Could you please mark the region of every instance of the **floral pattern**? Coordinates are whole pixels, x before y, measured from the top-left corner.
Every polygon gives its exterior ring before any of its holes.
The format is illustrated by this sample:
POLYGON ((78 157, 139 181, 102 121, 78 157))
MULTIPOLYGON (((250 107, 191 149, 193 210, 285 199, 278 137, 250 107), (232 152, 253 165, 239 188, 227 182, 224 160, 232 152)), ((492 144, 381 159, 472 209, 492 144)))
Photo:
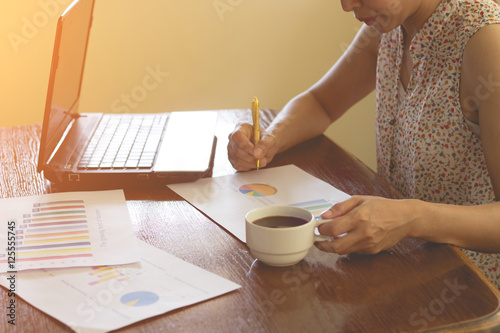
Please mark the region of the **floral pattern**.
MULTIPOLYGON (((376 122, 378 173, 386 179, 406 197, 433 202, 462 205, 477 205, 494 201, 494 193, 484 158, 480 138, 467 124, 459 99, 460 77, 463 52, 467 42, 479 29, 489 24, 500 23, 500 6, 490 0, 444 0, 411 41, 410 54, 413 66, 407 89, 399 90, 399 75, 402 61, 404 37, 401 27, 383 35, 380 43, 377 72, 376 101, 377 105, 376 122)), ((500 275, 497 270, 500 262, 500 254, 486 254, 463 250, 496 286, 500 288, 500 275)), ((466 117, 474 120, 474 115, 465 113, 466 117)))

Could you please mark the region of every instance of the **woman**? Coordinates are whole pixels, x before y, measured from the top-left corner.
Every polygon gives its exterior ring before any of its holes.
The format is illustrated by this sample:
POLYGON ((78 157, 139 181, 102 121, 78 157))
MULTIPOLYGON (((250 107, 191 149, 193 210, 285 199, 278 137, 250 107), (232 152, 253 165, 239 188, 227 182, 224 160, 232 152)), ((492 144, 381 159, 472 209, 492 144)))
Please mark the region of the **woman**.
POLYGON ((495 285, 499 288, 500 215, 500 167, 500 31, 500 6, 489 0, 340 0, 344 11, 353 12, 356 18, 365 23, 346 52, 320 81, 288 103, 265 132, 257 145, 253 146, 251 124, 240 124, 231 135, 228 147, 229 159, 235 168, 242 171, 254 168, 256 159, 260 159, 260 166, 264 167, 279 153, 298 143, 323 133, 327 127, 358 101, 376 88, 377 101, 376 120, 378 173, 406 196, 407 200, 391 200, 377 197, 357 196, 335 205, 322 214, 323 218, 334 218, 332 222, 322 225, 319 230, 321 234, 337 237, 334 241, 317 243, 319 249, 341 254, 354 253, 376 253, 388 249, 403 238, 412 237, 440 243, 449 243, 468 250, 463 250, 495 285))

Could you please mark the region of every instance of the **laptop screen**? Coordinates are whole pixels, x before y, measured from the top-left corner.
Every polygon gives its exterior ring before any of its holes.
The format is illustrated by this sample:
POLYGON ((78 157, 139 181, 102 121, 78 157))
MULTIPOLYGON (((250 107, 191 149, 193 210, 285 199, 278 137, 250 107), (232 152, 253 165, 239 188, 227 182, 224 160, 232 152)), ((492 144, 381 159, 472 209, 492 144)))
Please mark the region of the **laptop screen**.
POLYGON ((91 23, 94 0, 75 0, 61 16, 58 21, 47 97, 45 110, 40 153, 39 167, 47 162, 56 147, 71 121, 78 112, 78 105, 84 67, 87 46, 91 23))

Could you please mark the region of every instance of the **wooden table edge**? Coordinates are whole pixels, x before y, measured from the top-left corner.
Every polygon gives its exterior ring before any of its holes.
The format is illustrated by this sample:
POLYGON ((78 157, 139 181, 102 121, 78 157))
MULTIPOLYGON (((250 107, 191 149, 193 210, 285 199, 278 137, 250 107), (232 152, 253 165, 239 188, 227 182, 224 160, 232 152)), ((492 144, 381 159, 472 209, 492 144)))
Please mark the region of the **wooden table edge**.
POLYGON ((432 333, 438 333, 449 332, 458 333, 473 332, 477 333, 484 332, 498 332, 500 329, 500 303, 496 309, 496 310, 489 314, 484 316, 443 326, 435 328, 430 330, 426 330, 425 332, 432 333))

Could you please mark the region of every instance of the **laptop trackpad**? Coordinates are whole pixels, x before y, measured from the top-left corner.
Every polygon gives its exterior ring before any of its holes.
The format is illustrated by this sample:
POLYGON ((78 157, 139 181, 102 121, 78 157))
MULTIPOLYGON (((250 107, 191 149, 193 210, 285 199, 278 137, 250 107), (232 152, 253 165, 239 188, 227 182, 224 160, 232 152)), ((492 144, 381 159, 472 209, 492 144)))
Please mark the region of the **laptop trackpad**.
POLYGON ((168 172, 190 172, 205 171, 209 168, 215 131, 217 120, 217 113, 208 111, 188 111, 184 112, 174 112, 170 115, 164 137, 162 141, 156 162, 153 169, 155 173, 168 172))

